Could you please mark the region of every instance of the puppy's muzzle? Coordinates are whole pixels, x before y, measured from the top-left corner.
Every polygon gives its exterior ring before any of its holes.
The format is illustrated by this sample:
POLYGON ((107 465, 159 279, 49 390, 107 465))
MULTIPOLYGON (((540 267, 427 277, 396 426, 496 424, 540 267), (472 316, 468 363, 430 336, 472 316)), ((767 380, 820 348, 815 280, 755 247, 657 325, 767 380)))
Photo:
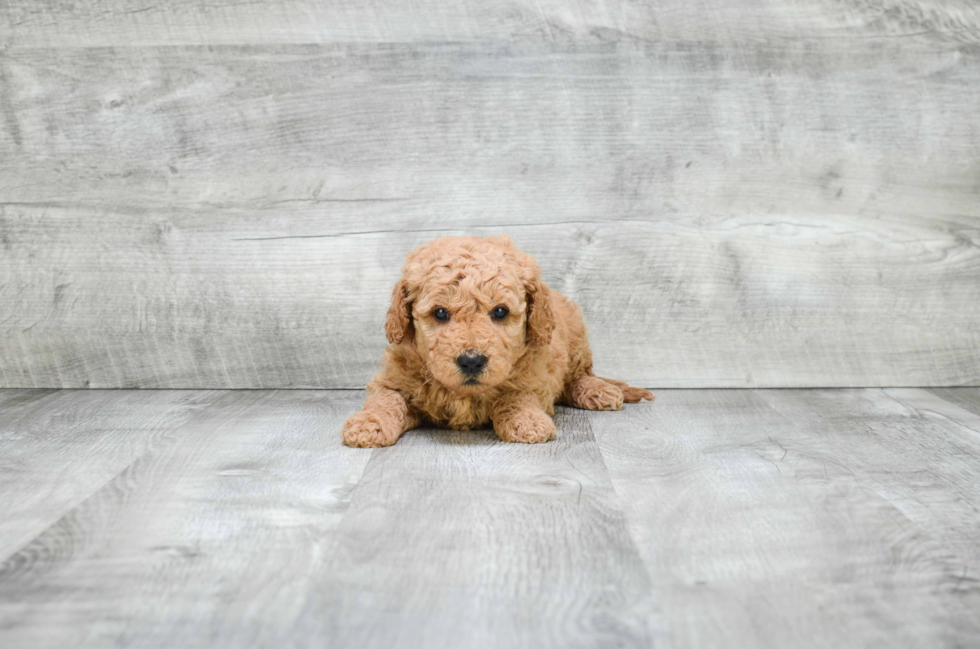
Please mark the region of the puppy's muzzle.
POLYGON ((475 377, 481 373, 487 364, 487 357, 481 354, 472 352, 468 352, 461 355, 456 358, 456 363, 462 373, 468 377, 475 377))

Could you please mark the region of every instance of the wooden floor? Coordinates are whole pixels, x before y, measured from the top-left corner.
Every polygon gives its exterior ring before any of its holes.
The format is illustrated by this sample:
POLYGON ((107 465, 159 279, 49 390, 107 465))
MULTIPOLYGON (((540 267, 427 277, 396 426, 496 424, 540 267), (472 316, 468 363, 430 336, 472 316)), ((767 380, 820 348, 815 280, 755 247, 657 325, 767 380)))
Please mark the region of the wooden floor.
POLYGON ((658 401, 611 414, 558 409, 559 440, 539 447, 498 443, 491 432, 412 431, 391 449, 361 450, 341 446, 339 426, 363 399, 356 391, 0 391, 0 645, 10 648, 83 646, 372 647, 963 647, 980 645, 980 389, 753 390, 660 390, 658 401))

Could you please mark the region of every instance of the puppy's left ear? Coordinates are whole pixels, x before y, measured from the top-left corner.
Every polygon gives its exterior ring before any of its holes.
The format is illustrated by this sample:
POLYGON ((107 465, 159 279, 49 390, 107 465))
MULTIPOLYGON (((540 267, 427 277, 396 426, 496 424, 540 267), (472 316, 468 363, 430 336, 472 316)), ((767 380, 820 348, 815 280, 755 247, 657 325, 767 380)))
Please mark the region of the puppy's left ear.
POLYGON ((391 303, 386 317, 385 328, 388 341, 392 344, 400 344, 406 336, 414 335, 414 329, 411 314, 411 304, 409 296, 407 283, 404 278, 398 281, 392 292, 391 303))
POLYGON ((532 261, 530 267, 532 274, 525 284, 527 307, 527 329, 526 334, 528 343, 537 346, 544 346, 550 344, 553 331, 556 325, 556 320, 551 304, 550 289, 542 282, 540 270, 536 263, 532 261))

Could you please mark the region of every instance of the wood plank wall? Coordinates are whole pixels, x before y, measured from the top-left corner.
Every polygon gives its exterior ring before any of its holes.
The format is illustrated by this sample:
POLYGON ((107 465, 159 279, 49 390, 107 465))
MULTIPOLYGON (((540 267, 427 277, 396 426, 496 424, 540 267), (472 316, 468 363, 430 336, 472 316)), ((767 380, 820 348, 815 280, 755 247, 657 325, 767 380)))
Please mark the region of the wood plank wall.
POLYGON ((413 246, 443 234, 508 232, 544 266, 547 282, 583 304, 600 373, 652 387, 980 385, 980 6, 972 0, 686 0, 390 2, 326 1, 8 0, 0 6, 0 387, 361 387, 374 371, 385 342, 381 324, 403 256, 413 246))

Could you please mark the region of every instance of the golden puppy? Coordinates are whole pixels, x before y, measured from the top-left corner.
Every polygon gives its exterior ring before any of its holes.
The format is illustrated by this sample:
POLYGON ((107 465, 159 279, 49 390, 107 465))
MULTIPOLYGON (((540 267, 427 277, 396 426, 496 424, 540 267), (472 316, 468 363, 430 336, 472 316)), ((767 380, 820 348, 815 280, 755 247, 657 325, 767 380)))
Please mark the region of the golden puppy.
POLYGON ((407 256, 401 280, 395 286, 385 325, 388 341, 383 368, 367 386, 368 395, 362 410, 346 420, 342 432, 344 444, 360 447, 388 446, 423 421, 459 429, 471 429, 491 422, 502 441, 533 443, 554 439, 557 431, 552 418, 556 401, 587 410, 619 410, 625 402, 654 398, 650 392, 594 375, 585 327, 579 307, 545 285, 534 258, 518 250, 506 236, 497 238, 442 238, 417 248, 407 256))

